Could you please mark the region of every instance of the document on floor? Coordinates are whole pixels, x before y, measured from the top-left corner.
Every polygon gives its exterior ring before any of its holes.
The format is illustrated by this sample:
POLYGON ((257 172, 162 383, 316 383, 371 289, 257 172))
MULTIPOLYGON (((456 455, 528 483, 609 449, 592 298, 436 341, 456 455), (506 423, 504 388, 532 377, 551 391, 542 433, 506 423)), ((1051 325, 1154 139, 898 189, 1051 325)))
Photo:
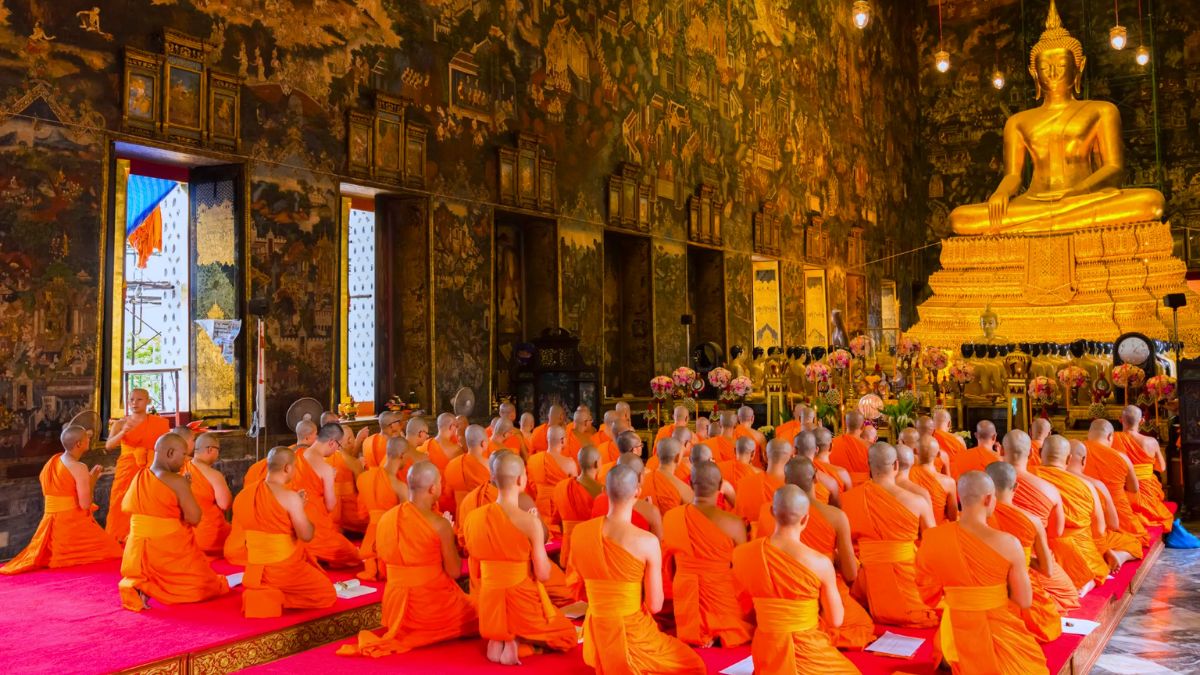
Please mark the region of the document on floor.
POLYGON ((238 572, 232 574, 226 575, 228 585, 231 589, 241 585, 244 577, 244 572, 238 572))
POLYGON ((1071 634, 1083 636, 1087 636, 1100 625, 1098 622, 1077 618, 1072 618, 1062 617, 1062 632, 1065 634, 1071 634))
POLYGON ((720 671, 720 675, 753 675, 754 670, 753 660, 751 656, 730 665, 720 671))
POLYGON ((924 642, 924 639, 897 634, 888 631, 864 649, 869 652, 901 658, 912 658, 924 642))
POLYGON ((350 599, 359 597, 376 592, 374 587, 363 585, 358 579, 350 579, 345 581, 335 583, 334 585, 337 597, 341 599, 350 599))

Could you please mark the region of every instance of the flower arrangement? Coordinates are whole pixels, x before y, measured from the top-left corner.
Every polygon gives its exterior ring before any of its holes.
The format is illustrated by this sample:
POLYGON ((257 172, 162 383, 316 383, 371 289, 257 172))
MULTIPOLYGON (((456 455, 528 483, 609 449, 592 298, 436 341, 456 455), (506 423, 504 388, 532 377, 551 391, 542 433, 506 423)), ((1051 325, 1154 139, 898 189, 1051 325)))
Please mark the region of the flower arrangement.
POLYGON ((915 392, 906 389, 902 391, 896 396, 899 403, 910 405, 910 409, 915 407, 919 397, 915 392))
POLYGON ((401 412, 407 410, 409 407, 408 403, 399 395, 395 395, 391 396, 385 405, 388 410, 394 412, 401 412))
POLYGON ((646 424, 649 429, 656 429, 659 425, 661 402, 657 406, 653 401, 649 405, 644 417, 646 424))
POLYGON ((849 344, 850 352, 856 357, 865 358, 873 348, 873 341, 867 335, 861 335, 852 339, 849 344))
POLYGON ((732 376, 730 371, 722 367, 718 367, 708 372, 708 383, 718 390, 723 391, 729 386, 732 376))
POLYGON ((1053 404, 1057 396, 1058 390, 1057 383, 1051 378, 1044 376, 1039 376, 1032 379, 1028 385, 1027 392, 1031 403, 1044 409, 1053 404))
POLYGON ((696 379, 696 372, 692 369, 685 366, 681 366, 672 373, 671 378, 675 386, 686 391, 691 389, 696 379))
POLYGON ((653 378, 650 382, 650 386, 653 397, 660 400, 664 400, 669 397, 675 386, 671 377, 664 375, 660 375, 653 378))
POLYGON ((343 420, 352 421, 355 419, 357 412, 357 404, 352 396, 346 396, 338 406, 338 414, 343 420))
POLYGON ((1148 379, 1145 384, 1145 392, 1156 402, 1169 399, 1173 396, 1176 390, 1176 382, 1175 378, 1164 375, 1158 375, 1148 379))
POLYGON ((827 360, 829 365, 841 372, 846 370, 850 366, 852 358, 851 353, 843 349, 838 349, 830 353, 827 360))
POLYGON ((828 366, 819 362, 813 362, 806 367, 805 374, 808 380, 820 384, 827 384, 830 380, 830 370, 828 366))
POLYGON ((1145 372, 1140 368, 1131 364, 1126 363, 1115 367, 1112 371, 1112 380, 1115 385, 1127 388, 1135 388, 1142 385, 1145 380, 1145 372))
POLYGON ((899 395, 896 403, 884 406, 881 411, 888 419, 889 426, 894 437, 898 436, 899 432, 915 422, 913 415, 916 404, 916 398, 910 391, 906 390, 899 395))
POLYGON ((1069 389, 1077 389, 1086 385, 1088 381, 1088 374, 1083 368, 1073 365, 1069 365, 1059 370, 1056 375, 1058 380, 1061 384, 1069 389))
POLYGON ((907 336, 902 336, 899 340, 896 349, 896 355, 899 357, 911 357, 917 354, 921 349, 921 345, 919 341, 907 336))
POLYGON ((936 347, 925 347, 921 353, 921 366, 930 370, 939 371, 946 367, 948 360, 946 352, 936 347))
POLYGON ((758 431, 763 434, 765 438, 769 441, 773 439, 775 435, 775 427, 768 425, 767 426, 758 427, 758 431))
POLYGON ((968 384, 974 381, 976 373, 973 365, 969 363, 956 363, 950 367, 949 374, 952 380, 961 386, 968 384))
POLYGON ((753 387, 752 380, 746 376, 741 376, 730 380, 727 391, 735 398, 745 398, 751 394, 753 387))

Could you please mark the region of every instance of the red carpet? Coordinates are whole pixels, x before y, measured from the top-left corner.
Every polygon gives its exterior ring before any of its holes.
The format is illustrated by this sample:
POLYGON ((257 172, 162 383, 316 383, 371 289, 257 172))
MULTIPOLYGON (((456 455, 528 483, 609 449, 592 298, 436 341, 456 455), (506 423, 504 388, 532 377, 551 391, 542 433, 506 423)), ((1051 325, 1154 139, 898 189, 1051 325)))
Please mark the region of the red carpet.
MULTIPOLYGON (((224 597, 204 603, 168 606, 151 601, 151 609, 138 613, 121 608, 118 594, 119 560, 85 566, 0 577, 0 650, 4 673, 108 673, 256 636, 380 601, 382 591, 351 600, 340 600, 328 610, 285 611, 281 618, 246 620, 240 613, 240 586, 224 597)), ((241 569, 219 560, 213 567, 222 573, 234 573, 241 569)), ((349 578, 352 574, 332 573, 334 581, 349 578)))

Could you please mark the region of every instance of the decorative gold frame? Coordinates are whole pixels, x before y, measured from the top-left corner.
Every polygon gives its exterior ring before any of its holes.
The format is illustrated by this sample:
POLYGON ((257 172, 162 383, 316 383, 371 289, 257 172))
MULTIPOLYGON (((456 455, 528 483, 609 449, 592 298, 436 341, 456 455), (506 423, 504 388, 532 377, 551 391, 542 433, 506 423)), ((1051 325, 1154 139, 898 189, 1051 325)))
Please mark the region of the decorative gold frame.
POLYGON ((760 211, 754 214, 752 219, 753 229, 753 244, 755 252, 762 255, 777 257, 781 256, 782 226, 782 218, 779 213, 777 204, 773 201, 768 201, 763 203, 760 211))
POLYGON ((704 180, 697 190, 696 194, 689 197, 688 204, 689 217, 688 224, 688 238, 690 242, 720 247, 722 245, 721 218, 724 202, 716 198, 717 192, 716 184, 704 180))
POLYGON ((368 177, 372 175, 374 164, 374 121, 373 116, 359 111, 352 110, 347 113, 347 170, 350 174, 368 177), (356 139, 361 141, 361 145, 356 146, 356 139))
POLYGON ((497 194, 500 204, 549 213, 555 213, 557 201, 556 161, 545 157, 541 137, 531 134, 519 133, 516 146, 502 146, 498 149, 497 194))
POLYGON ((622 162, 617 172, 609 177, 607 183, 607 204, 608 208, 607 221, 609 226, 645 234, 650 232, 650 214, 653 198, 651 187, 643 182, 644 173, 641 166, 630 162, 622 162))
POLYGON ((236 76, 209 70, 207 118, 208 122, 208 141, 213 147, 235 152, 240 151, 240 95, 242 80, 236 76), (220 112, 224 106, 231 117, 229 129, 217 130, 218 121, 225 118, 220 112))
POLYGON ((162 132, 170 140, 192 145, 200 145, 206 133, 206 105, 208 101, 204 62, 205 47, 201 40, 175 31, 167 30, 164 35, 165 55, 161 88, 163 92, 162 132), (173 76, 177 72, 187 74, 195 78, 196 86, 194 105, 196 112, 195 124, 172 122, 172 103, 178 108, 186 99, 177 99, 172 87, 173 76))
POLYGON ((374 129, 374 175, 385 180, 399 182, 403 177, 405 142, 403 100, 377 93, 376 102, 374 129))
POLYGON ((404 162, 403 171, 405 184, 411 187, 422 188, 426 187, 426 154, 428 130, 425 126, 407 120, 405 125, 404 142, 404 162))
POLYGON ((127 47, 124 54, 122 108, 122 126, 125 131, 138 135, 153 136, 161 131, 162 117, 161 110, 162 92, 162 56, 127 47), (145 97, 150 106, 149 113, 142 115, 130 115, 132 102, 130 93, 135 82, 149 83, 145 97))

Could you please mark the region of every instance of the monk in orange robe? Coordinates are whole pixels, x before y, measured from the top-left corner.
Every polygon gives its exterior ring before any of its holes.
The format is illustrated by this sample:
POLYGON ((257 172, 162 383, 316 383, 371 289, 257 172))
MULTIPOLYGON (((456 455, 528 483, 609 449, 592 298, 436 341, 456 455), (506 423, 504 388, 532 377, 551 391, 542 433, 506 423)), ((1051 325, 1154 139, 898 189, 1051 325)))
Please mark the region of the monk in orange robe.
POLYGON ((383 629, 379 632, 361 631, 356 643, 340 646, 337 655, 378 657, 406 652, 430 644, 478 634, 478 620, 474 601, 460 589, 455 581, 461 574, 461 565, 451 524, 435 510, 442 491, 438 468, 430 462, 420 462, 411 467, 408 474, 407 491, 412 500, 389 509, 379 520, 376 532, 376 542, 379 559, 388 569, 382 614, 383 629))
POLYGON ((1142 412, 1138 406, 1126 406, 1121 415, 1122 432, 1113 433, 1112 447, 1125 455, 1133 465, 1138 481, 1137 496, 1131 507, 1147 527, 1160 526, 1168 533, 1172 530, 1174 516, 1165 505, 1165 492, 1154 471, 1166 472, 1166 462, 1157 440, 1140 432, 1142 412))
POLYGON ((1070 472, 1087 482, 1095 497, 1095 511, 1097 515, 1093 523, 1092 533, 1098 549, 1109 563, 1114 574, 1126 561, 1142 558, 1143 549, 1137 538, 1112 526, 1119 518, 1114 501, 1105 484, 1098 479, 1086 475, 1087 447, 1082 442, 1072 440, 1070 444, 1070 451, 1066 468, 1070 472))
MULTIPOLYGON (((758 468, 753 466, 751 462, 755 448, 753 439, 738 439, 736 446, 736 458, 728 461, 717 461, 717 466, 721 471, 723 478, 735 488, 744 478, 762 472, 758 468)), ((712 449, 712 438, 705 445, 712 449)), ((713 449, 714 457, 718 456, 714 448, 713 449)))
MULTIPOLYGON (((488 481, 467 492, 458 506, 457 517, 452 517, 460 549, 465 550, 465 542, 461 528, 462 524, 472 511, 476 509, 496 501, 498 493, 495 483, 496 467, 498 460, 513 452, 506 448, 488 456, 486 460, 489 472, 488 481)), ((525 511, 531 511, 536 505, 533 498, 526 493, 522 493, 519 497, 519 507, 525 511)), ((468 562, 472 565, 471 576, 472 583, 478 580, 478 567, 475 561, 468 558, 468 562)))
POLYGON ((895 479, 899 467, 895 449, 886 443, 877 443, 869 449, 868 459, 871 476, 868 481, 846 493, 842 500, 842 507, 850 523, 852 537, 860 553, 861 567, 853 590, 856 599, 865 600, 872 617, 876 622, 911 627, 930 627, 936 624, 936 614, 918 598, 915 579, 915 564, 916 542, 921 531, 934 527, 932 509, 928 501, 898 486, 895 479))
POLYGON ((493 453, 501 451, 510 451, 519 453, 526 453, 530 456, 535 453, 530 452, 521 441, 521 435, 513 425, 503 418, 498 418, 485 430, 490 432, 484 455, 489 456, 493 453), (518 443, 519 450, 513 450, 514 438, 518 443))
POLYGON ((398 412, 387 410, 379 414, 378 419, 380 431, 364 438, 360 443, 362 450, 362 460, 365 468, 370 468, 380 466, 386 461, 386 446, 388 439, 402 435, 403 431, 403 416, 398 412))
POLYGON ((954 673, 994 673, 998 675, 1048 675, 1045 655, 1023 622, 1020 612, 1031 607, 1032 593, 1021 543, 1013 535, 988 527, 987 520, 995 504, 995 491, 990 478, 982 472, 970 471, 957 482, 962 510, 958 521, 940 526, 925 533, 917 558, 921 595, 930 606, 938 604, 944 607, 941 626, 935 638, 935 657, 945 658, 954 673))
POLYGON ((834 647, 827 633, 821 630, 821 620, 834 629, 841 626, 844 613, 832 564, 826 556, 806 546, 801 538, 810 518, 810 501, 798 487, 786 484, 774 493, 772 500, 772 514, 779 527, 770 538, 759 538, 737 547, 733 553, 733 576, 744 591, 751 596, 756 613, 757 625, 751 648, 755 671, 761 673, 852 674, 860 671, 834 647))
MULTIPOLYGON (((680 460, 677 465, 675 474, 677 478, 687 483, 690 478, 690 451, 693 444, 694 435, 689 428, 675 428, 667 438, 676 440, 681 445, 679 456, 680 460)), ((659 468, 659 459, 656 451, 645 461, 646 470, 652 472, 659 468)), ((655 450, 661 441, 656 441, 654 445, 655 450)))
POLYGON ((693 503, 678 506, 663 515, 663 552, 666 559, 673 561, 674 571, 672 585, 677 636, 687 644, 709 647, 719 640, 724 647, 749 643, 752 629, 739 602, 730 571, 733 548, 746 542, 746 525, 739 517, 721 510, 716 503, 723 479, 717 466, 709 461, 694 464, 692 471, 693 503))
POLYGON ((678 465, 681 461, 682 447, 674 438, 669 438, 657 443, 656 456, 659 466, 654 470, 647 469, 642 485, 642 496, 651 500, 661 513, 665 513, 684 503, 690 503, 694 497, 692 489, 675 475, 678 465))
POLYGON ((1056 559, 1073 581, 1077 589, 1086 590, 1105 581, 1111 569, 1097 546, 1091 530, 1097 517, 1098 499, 1086 481, 1066 470, 1070 449, 1068 441, 1061 436, 1053 435, 1042 446, 1042 463, 1038 468, 1038 476, 1053 485, 1060 493, 1063 507, 1064 527, 1061 536, 1050 538, 1050 547, 1056 559))
POLYGON ((337 502, 331 514, 334 523, 340 528, 354 532, 364 532, 368 526, 368 518, 360 503, 357 486, 357 479, 363 473, 365 466, 360 458, 354 454, 353 441, 346 430, 343 426, 343 438, 336 443, 336 451, 330 455, 327 461, 335 469, 334 486, 337 502))
MULTIPOLYGON (((496 419, 484 429, 489 439, 489 453, 501 448, 507 449, 520 455, 525 459, 531 454, 530 445, 533 431, 532 416, 528 413, 522 414, 519 423, 516 414, 516 408, 512 403, 506 402, 501 404, 498 411, 499 419, 508 422, 507 427, 512 431, 499 437, 495 437, 496 419), (527 416, 530 421, 527 432, 525 426, 527 416)), ((460 426, 463 432, 469 424, 465 424, 460 426)))
POLYGON ((1012 466, 1003 462, 997 462, 988 466, 985 472, 992 480, 995 490, 995 504, 993 513, 987 520, 989 527, 1013 535, 1021 543, 1032 590, 1031 606, 1021 611, 1021 617, 1027 628, 1039 642, 1048 642, 1056 639, 1062 634, 1061 611, 1053 597, 1044 589, 1040 581, 1048 575, 1053 556, 1049 549, 1044 529, 1037 519, 1012 505, 1011 500, 1016 481, 1016 472, 1012 466), (1040 574, 1034 574, 1034 567, 1040 568, 1040 574))
POLYGON ((419 461, 431 461, 436 465, 440 462, 444 464, 449 462, 445 457, 432 458, 428 451, 432 449, 440 451, 440 446, 429 446, 430 435, 428 423, 423 416, 416 415, 410 417, 406 425, 404 437, 407 445, 399 478, 403 481, 406 476, 408 468, 419 461))
MULTIPOLYGON (((706 442, 713 451, 718 463, 733 461, 737 458, 737 443, 739 439, 735 434, 737 423, 734 413, 727 411, 722 413, 718 419, 710 424, 710 435, 706 442)), ((749 463, 753 466, 755 451, 757 446, 753 438, 749 438, 754 447, 751 451, 749 463)))
POLYGON ((997 434, 994 424, 987 420, 981 420, 976 427, 976 433, 977 445, 971 449, 952 453, 950 459, 950 475, 955 480, 968 471, 982 471, 989 464, 1000 460, 999 455, 994 449, 997 438, 997 434))
POLYGON ((554 511, 553 492, 558 483, 572 478, 580 474, 576 461, 564 454, 568 432, 563 427, 551 426, 547 432, 547 450, 536 454, 530 457, 527 464, 530 494, 534 497, 539 516, 549 530, 554 521, 554 511))
POLYGON ((662 609, 664 601, 661 573, 662 552, 657 538, 634 526, 631 521, 634 503, 637 499, 638 481, 634 471, 625 465, 612 470, 606 486, 610 507, 606 517, 593 519, 577 526, 572 534, 572 556, 569 564, 581 574, 587 589, 588 607, 583 626, 583 660, 598 673, 673 673, 702 675, 708 671, 699 655, 680 640, 661 632, 652 615, 662 609))
MULTIPOLYGON (((851 596, 850 585, 855 582, 859 568, 852 543, 848 519, 840 509, 817 502, 813 499, 816 469, 808 457, 798 456, 788 461, 785 470, 787 484, 799 487, 810 500, 809 521, 801 535, 801 542, 812 549, 829 557, 838 573, 836 580, 839 595, 844 608, 844 618, 841 626, 833 627, 822 621, 821 627, 830 637, 836 647, 844 649, 861 649, 874 639, 874 623, 867 611, 851 596)), ((777 529, 772 510, 772 504, 763 504, 758 522, 757 537, 771 537, 777 529)))
POLYGON ((1135 515, 1132 508, 1131 500, 1136 500, 1140 489, 1136 471, 1129 457, 1112 448, 1113 427, 1106 419, 1093 420, 1089 429, 1087 443, 1087 462, 1084 470, 1087 475, 1100 480, 1107 486, 1117 511, 1119 521, 1109 527, 1135 536, 1143 548, 1149 546, 1149 537, 1142 520, 1135 515))
POLYGON ((840 502, 841 482, 833 473, 825 472, 815 465, 818 449, 816 437, 812 432, 802 430, 793 437, 793 445, 795 449, 795 456, 803 456, 813 462, 816 473, 816 481, 814 494, 815 499, 823 504, 832 504, 836 507, 840 502))
POLYGON ((147 597, 166 604, 200 602, 230 591, 226 578, 214 572, 204 554, 197 545, 192 527, 199 523, 202 513, 193 496, 187 479, 179 474, 185 458, 186 442, 175 434, 164 434, 155 444, 153 461, 150 466, 136 473, 124 497, 122 507, 130 517, 130 530, 122 558, 119 591, 122 606, 135 612, 149 608, 147 597))
POLYGON ((936 525, 957 519, 958 509, 956 489, 954 480, 938 471, 935 463, 940 449, 936 441, 932 436, 918 436, 916 443, 916 463, 909 472, 909 478, 913 483, 926 489, 930 496, 936 525))
POLYGON ((612 441, 616 438, 613 429, 614 425, 618 418, 614 410, 603 412, 602 421, 591 439, 591 444, 599 448, 604 444, 612 441))
MULTIPOLYGON (((784 471, 786 463, 792 456, 792 446, 785 441, 774 439, 767 444, 767 466, 765 471, 748 476, 736 485, 736 512, 746 523, 756 523, 760 511, 763 505, 771 502, 772 496, 777 489, 784 484, 784 471)), ((752 538, 756 529, 756 525, 752 525, 751 531, 752 538)))
POLYGON ((343 433, 339 424, 328 424, 321 427, 313 444, 297 453, 296 470, 292 479, 296 488, 306 492, 305 510, 314 527, 314 536, 305 548, 317 559, 330 567, 354 567, 361 563, 358 550, 336 527, 330 515, 338 500, 334 485, 334 468, 328 464, 327 458, 335 452, 343 433))
POLYGON ((571 533, 576 526, 592 517, 591 513, 595 499, 603 490, 603 486, 596 478, 599 468, 599 453, 595 447, 589 445, 582 448, 579 454, 579 474, 572 479, 562 480, 555 485, 551 495, 553 506, 554 520, 552 524, 562 532, 562 546, 559 559, 565 564, 569 559, 571 533))
POLYGON ((654 439, 654 445, 656 448, 658 443, 670 437, 676 429, 689 429, 689 410, 683 406, 676 406, 673 411, 673 423, 660 427, 654 439))
POLYGON ((845 433, 833 439, 829 456, 830 463, 841 467, 847 471, 850 475, 853 485, 860 485, 869 479, 868 454, 868 445, 861 437, 864 419, 862 414, 856 410, 852 410, 845 415, 845 433))
POLYGON ((796 403, 793 408, 791 419, 777 426, 773 437, 790 442, 794 444, 794 438, 803 429, 801 425, 801 418, 806 406, 802 403, 796 403))
POLYGON ((1041 417, 1037 417, 1032 422, 1030 435, 1031 439, 1031 446, 1028 466, 1033 467, 1037 467, 1041 462, 1041 448, 1043 444, 1053 431, 1052 426, 1049 420, 1041 417))
POLYGON ((123 511, 123 498, 135 475, 146 468, 156 441, 171 429, 167 420, 147 411, 150 401, 147 390, 138 388, 130 391, 127 403, 127 413, 125 417, 112 423, 105 445, 106 450, 120 449, 110 493, 108 513, 106 517, 105 529, 120 543, 124 542, 129 532, 129 514, 123 511))
POLYGON ((844 468, 831 463, 829 458, 832 450, 833 435, 828 429, 819 426, 811 431, 816 442, 817 448, 816 455, 812 458, 814 466, 819 473, 833 477, 838 483, 839 496, 853 487, 853 482, 849 472, 844 468))
POLYGON ((530 453, 535 454, 541 452, 545 452, 548 446, 546 434, 550 426, 558 426, 562 427, 566 425, 566 418, 565 411, 562 406, 555 404, 550 407, 548 413, 546 422, 536 427, 533 432, 531 442, 530 453))
POLYGON ((577 644, 575 628, 553 605, 542 583, 550 578, 551 563, 545 553, 543 525, 536 517, 520 508, 518 495, 526 490, 527 478, 524 463, 517 454, 507 453, 496 462, 497 502, 473 510, 461 525, 469 556, 480 564, 481 576, 477 596, 480 636, 489 641, 487 652, 490 661, 506 664, 519 663, 518 642, 539 644, 558 651, 567 651, 577 644))
POLYGON ((331 581, 305 546, 314 537, 314 527, 305 510, 304 497, 287 486, 293 480, 297 465, 296 452, 287 447, 276 447, 267 454, 268 472, 266 478, 243 489, 234 501, 232 517, 245 534, 248 560, 243 578, 242 611, 246 618, 268 618, 281 616, 283 608, 296 609, 325 608, 333 605, 337 598, 331 581))
POLYGON ((748 437, 754 440, 756 447, 755 457, 753 463, 763 469, 766 463, 765 452, 767 438, 753 427, 755 417, 753 409, 748 406, 742 406, 737 410, 736 417, 737 422, 733 434, 735 439, 744 437, 748 437))
MULTIPOLYGON (((726 512, 734 512, 736 503, 736 489, 731 483, 722 477, 716 499, 717 507, 726 512)), ((697 463, 712 462, 716 467, 714 455, 711 448, 705 444, 697 444, 692 448, 689 472, 697 463)), ((691 478, 689 474, 687 482, 691 486, 691 478)), ((721 468, 717 467, 719 473, 721 468)))
POLYGON ((490 476, 486 462, 485 448, 486 438, 484 429, 477 425, 470 425, 465 432, 465 441, 467 452, 452 459, 448 464, 443 477, 443 496, 440 503, 442 508, 453 506, 451 510, 455 515, 456 522, 462 523, 462 515, 459 510, 459 506, 468 492, 489 482, 490 476))
POLYGON ((444 473, 449 461, 464 452, 463 448, 455 437, 455 416, 450 413, 442 413, 436 418, 437 435, 429 439, 426 444, 425 452, 440 472, 444 473))
POLYGON ((194 529, 197 544, 209 557, 222 557, 225 541, 231 529, 225 515, 234 499, 223 474, 212 465, 219 459, 220 448, 218 435, 210 433, 203 433, 195 439, 193 459, 186 465, 192 492, 202 512, 202 519, 194 529))
MULTIPOLYGON (((662 524, 662 514, 652 500, 646 499, 639 499, 635 504, 632 519, 633 524, 653 534, 660 539, 663 535, 662 524)), ((622 453, 616 466, 628 466, 636 473, 639 479, 639 493, 643 484, 646 473, 644 463, 634 452, 622 453)), ((602 491, 593 502, 592 517, 602 517, 608 512, 609 504, 607 494, 602 491)))
POLYGON ((941 450, 946 453, 947 459, 952 460, 954 456, 967 450, 963 439, 951 431, 951 416, 948 410, 941 408, 934 411, 932 420, 933 424, 932 434, 939 445, 941 450))
POLYGON ((915 454, 911 446, 904 443, 905 439, 913 441, 914 445, 919 436, 915 429, 907 428, 900 433, 900 441, 895 447, 897 453, 898 469, 896 480, 897 484, 904 489, 928 501, 932 510, 933 504, 931 493, 923 487, 912 481, 910 477, 910 473, 915 463, 915 454))
POLYGON ((123 550, 113 537, 97 524, 92 513, 97 509, 91 500, 101 468, 98 464, 90 472, 80 459, 90 448, 92 432, 80 426, 71 425, 65 427, 59 437, 65 452, 54 456, 45 464, 39 476, 44 499, 43 515, 29 544, 0 570, 0 574, 16 574, 43 568, 68 567, 121 557, 123 550))
MULTIPOLYGON (((1028 471, 1027 461, 1031 454, 1032 439, 1015 429, 1006 434, 1003 445, 1002 461, 1013 467, 1015 478, 1014 488, 1011 495, 999 494, 1002 503, 1009 503, 1036 520, 1045 534, 1048 546, 1050 541, 1062 536, 1064 527, 1063 504, 1061 495, 1054 485, 1028 471)), ((1031 577, 1053 598, 1060 611, 1066 611, 1080 607, 1079 592, 1075 584, 1054 555, 1038 555, 1038 565, 1030 568, 1031 577)))
POLYGON ((409 493, 407 486, 397 477, 403 464, 407 441, 403 438, 397 437, 388 440, 386 460, 383 466, 370 468, 358 476, 357 487, 360 505, 369 518, 359 550, 364 566, 364 570, 357 573, 359 579, 372 581, 386 579, 386 566, 378 564, 378 523, 387 511, 398 504, 408 501, 409 493))
MULTIPOLYGON (((315 442, 318 429, 318 425, 307 418, 296 423, 295 432, 297 442, 289 447, 292 449, 298 451, 309 446, 315 442)), ((267 461, 265 457, 249 466, 243 478, 243 486, 266 479, 267 461)))

